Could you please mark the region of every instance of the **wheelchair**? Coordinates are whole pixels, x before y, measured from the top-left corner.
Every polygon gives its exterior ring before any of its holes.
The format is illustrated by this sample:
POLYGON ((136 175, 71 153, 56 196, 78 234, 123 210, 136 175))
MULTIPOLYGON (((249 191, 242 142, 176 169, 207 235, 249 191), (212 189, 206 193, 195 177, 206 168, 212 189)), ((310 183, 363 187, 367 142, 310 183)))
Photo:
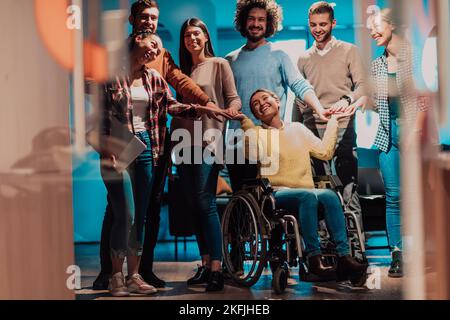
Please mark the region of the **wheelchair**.
MULTIPOLYGON (((237 285, 245 287, 251 287, 259 280, 264 269, 269 264, 273 274, 272 283, 273 290, 278 294, 283 293, 287 287, 290 268, 299 266, 299 277, 301 281, 321 281, 308 272, 308 265, 303 253, 305 249, 296 217, 285 210, 277 208, 273 189, 268 179, 256 179, 246 181, 242 190, 234 194, 225 208, 222 217, 223 249, 224 264, 228 273, 237 285)), ((351 255, 361 263, 367 264, 365 249, 361 227, 355 214, 347 210, 340 192, 342 185, 338 177, 334 176, 315 177, 316 188, 330 188, 336 191, 343 204, 351 255)), ((318 227, 322 252, 327 264, 336 265, 336 255, 335 248, 324 222, 319 216, 320 223, 318 227)), ((359 283, 352 283, 353 286, 363 286, 366 280, 365 276, 359 283)))

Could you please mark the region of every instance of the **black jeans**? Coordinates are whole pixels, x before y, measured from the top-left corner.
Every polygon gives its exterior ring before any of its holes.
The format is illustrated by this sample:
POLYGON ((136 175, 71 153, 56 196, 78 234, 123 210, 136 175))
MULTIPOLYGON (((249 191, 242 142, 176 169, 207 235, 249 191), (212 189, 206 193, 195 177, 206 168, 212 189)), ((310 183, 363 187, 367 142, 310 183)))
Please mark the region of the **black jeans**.
MULTIPOLYGON (((160 224, 160 213, 162 200, 169 162, 170 151, 166 143, 167 151, 160 159, 159 166, 154 168, 154 174, 152 190, 150 198, 150 204, 146 214, 143 249, 140 264, 139 273, 145 273, 153 270, 154 250, 157 242, 160 224)), ((100 246, 100 256, 101 272, 109 274, 112 272, 112 265, 110 247, 110 235, 112 226, 113 218, 110 195, 106 196, 108 201, 102 226, 100 246)))
MULTIPOLYGON (((216 201, 216 194, 219 171, 219 165, 215 163, 211 164, 205 161, 201 163, 195 163, 192 158, 190 163, 183 163, 176 167, 180 178, 180 183, 186 195, 186 206, 192 209, 188 211, 193 214, 194 227, 200 255, 209 255, 212 260, 222 260, 222 234, 216 201)), ((203 147, 191 147, 191 153, 193 156, 196 149, 205 152, 203 147)))
POLYGON ((242 155, 243 149, 235 149, 227 152, 233 152, 233 163, 227 163, 226 165, 228 172, 233 193, 241 190, 243 186, 244 181, 250 179, 255 179, 258 175, 258 165, 250 162, 247 158, 246 160, 243 154, 242 155), (245 163, 240 163, 243 159, 245 163))
MULTIPOLYGON (((356 142, 357 135, 353 126, 345 128, 340 128, 338 132, 337 146, 332 161, 324 161, 312 158, 314 173, 315 176, 333 175, 332 166, 334 162, 335 173, 341 181, 344 187, 343 197, 346 204, 348 204, 347 210, 356 214, 359 217, 362 228, 362 216, 359 196, 357 192, 358 174, 358 162, 356 150, 357 147, 356 142)), ((325 129, 318 129, 314 127, 308 127, 316 136, 322 139, 325 131, 325 129)))

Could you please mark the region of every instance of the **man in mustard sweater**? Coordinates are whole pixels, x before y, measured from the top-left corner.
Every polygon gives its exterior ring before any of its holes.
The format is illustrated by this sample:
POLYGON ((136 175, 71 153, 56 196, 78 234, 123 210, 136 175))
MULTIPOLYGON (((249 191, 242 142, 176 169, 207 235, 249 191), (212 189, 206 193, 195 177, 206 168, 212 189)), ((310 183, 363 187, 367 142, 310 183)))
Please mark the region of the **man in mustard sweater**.
POLYGON ((330 278, 336 272, 336 281, 343 281, 350 280, 354 283, 363 283, 366 276, 367 266, 359 263, 349 255, 349 250, 344 213, 339 199, 335 192, 329 189, 315 189, 311 171, 310 156, 323 160, 332 159, 336 143, 339 119, 348 117, 348 113, 333 114, 328 112, 329 119, 322 141, 301 123, 284 124, 279 114, 280 100, 273 92, 265 89, 259 89, 253 94, 250 100, 251 111, 255 117, 262 122, 262 126, 255 126, 252 120, 243 115, 238 117, 246 134, 246 155, 261 161, 268 158, 278 161, 277 165, 266 163, 260 166, 260 176, 269 179, 274 189, 278 207, 298 213, 302 235, 305 243, 310 272, 322 278, 330 278), (336 245, 338 260, 336 270, 322 264, 322 258, 317 230, 318 222, 318 209, 319 203, 324 206, 327 225, 336 245), (274 167, 279 169, 275 171, 271 169, 265 170, 274 167), (278 141, 270 141, 275 137, 278 141))

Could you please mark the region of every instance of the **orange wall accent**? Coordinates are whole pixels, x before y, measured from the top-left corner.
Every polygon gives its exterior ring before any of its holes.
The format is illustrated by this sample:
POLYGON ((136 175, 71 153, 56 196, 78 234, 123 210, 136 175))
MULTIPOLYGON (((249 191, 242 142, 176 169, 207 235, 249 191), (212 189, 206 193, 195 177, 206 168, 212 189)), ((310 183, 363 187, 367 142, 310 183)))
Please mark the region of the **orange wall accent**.
MULTIPOLYGON (((75 31, 68 28, 66 24, 69 17, 67 10, 70 5, 69 0, 34 0, 34 9, 37 28, 38 33, 44 45, 52 57, 59 64, 68 70, 73 70, 74 66, 74 41, 75 31)), ((84 58, 85 76, 90 79, 95 81, 102 82, 107 79, 107 52, 105 48, 93 42, 86 41, 84 45, 84 58)))

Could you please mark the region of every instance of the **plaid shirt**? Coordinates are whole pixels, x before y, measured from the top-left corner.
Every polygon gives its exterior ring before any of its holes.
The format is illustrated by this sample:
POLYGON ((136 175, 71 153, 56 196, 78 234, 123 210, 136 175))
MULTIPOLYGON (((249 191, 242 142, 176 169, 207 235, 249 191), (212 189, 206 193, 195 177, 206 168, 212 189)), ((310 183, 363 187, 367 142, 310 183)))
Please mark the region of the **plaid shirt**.
MULTIPOLYGON (((413 67, 415 63, 409 44, 405 42, 402 45, 397 58, 398 66, 396 80, 401 103, 402 115, 406 122, 406 128, 414 128, 418 111, 426 111, 428 103, 425 97, 418 96, 415 88, 413 76, 413 67)), ((374 144, 382 151, 387 153, 390 148, 391 144, 389 101, 388 86, 388 74, 387 51, 383 55, 372 62, 371 74, 375 90, 373 94, 375 103, 375 108, 378 112, 380 117, 380 122, 374 144)))
MULTIPOLYGON (((156 70, 145 68, 143 74, 143 83, 149 97, 148 120, 147 124, 149 128, 150 138, 152 146, 153 163, 156 166, 160 157, 164 152, 164 142, 166 138, 167 130, 167 113, 173 116, 184 117, 196 120, 199 118, 196 111, 195 106, 180 103, 174 99, 166 82, 156 70)), ((132 132, 134 132, 132 117, 133 105, 128 78, 116 78, 116 81, 105 86, 105 93, 103 113, 102 134, 106 135, 110 135, 111 125, 111 117, 115 117, 132 132)))

